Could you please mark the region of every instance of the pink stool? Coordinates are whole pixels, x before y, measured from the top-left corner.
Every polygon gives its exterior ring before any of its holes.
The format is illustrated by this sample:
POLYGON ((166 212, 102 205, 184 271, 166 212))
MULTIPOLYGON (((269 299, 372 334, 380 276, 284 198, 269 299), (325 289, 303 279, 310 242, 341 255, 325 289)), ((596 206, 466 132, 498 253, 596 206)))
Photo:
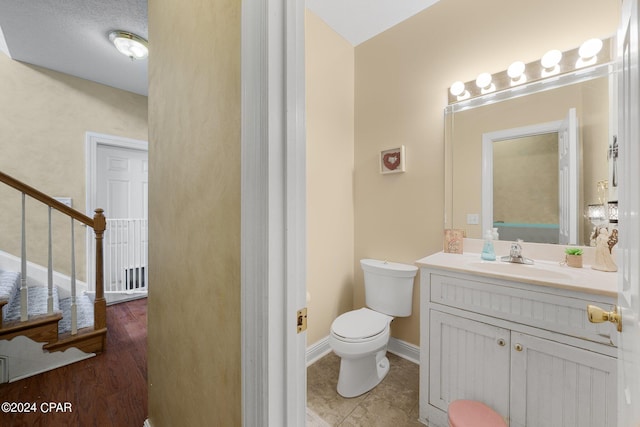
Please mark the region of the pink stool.
POLYGON ((457 400, 450 403, 448 409, 448 418, 450 427, 507 427, 507 425, 500 415, 486 405, 480 402, 471 400, 457 400))

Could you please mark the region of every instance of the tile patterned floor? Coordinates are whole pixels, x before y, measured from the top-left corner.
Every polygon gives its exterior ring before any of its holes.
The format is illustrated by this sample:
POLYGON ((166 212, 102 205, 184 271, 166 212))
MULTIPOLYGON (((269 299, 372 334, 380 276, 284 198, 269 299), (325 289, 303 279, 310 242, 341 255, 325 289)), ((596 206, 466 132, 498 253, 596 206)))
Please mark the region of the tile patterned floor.
POLYGON ((331 426, 350 427, 362 426, 375 427, 426 427, 418 421, 419 410, 418 405, 419 373, 419 366, 393 354, 386 354, 390 361, 390 370, 386 378, 377 387, 361 396, 349 399, 341 397, 336 391, 340 360, 334 353, 331 353, 307 368, 307 406, 331 426))

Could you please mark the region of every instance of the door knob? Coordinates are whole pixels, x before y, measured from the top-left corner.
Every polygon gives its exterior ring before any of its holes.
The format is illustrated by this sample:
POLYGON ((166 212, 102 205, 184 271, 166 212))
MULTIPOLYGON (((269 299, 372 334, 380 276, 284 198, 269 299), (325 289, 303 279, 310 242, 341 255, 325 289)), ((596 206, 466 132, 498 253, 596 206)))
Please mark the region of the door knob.
POLYGON ((588 318, 591 323, 601 323, 607 321, 617 324, 617 328, 618 332, 622 332, 622 317, 617 306, 614 306, 612 311, 607 312, 597 306, 591 305, 587 305, 587 312, 588 318))

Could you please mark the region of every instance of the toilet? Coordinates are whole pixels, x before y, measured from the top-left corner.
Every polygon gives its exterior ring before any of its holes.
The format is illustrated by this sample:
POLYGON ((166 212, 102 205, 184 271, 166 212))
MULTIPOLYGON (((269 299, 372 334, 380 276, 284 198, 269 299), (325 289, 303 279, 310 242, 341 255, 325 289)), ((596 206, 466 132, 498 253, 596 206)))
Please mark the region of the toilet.
POLYGON ((337 392, 344 397, 355 397, 365 393, 379 384, 389 371, 389 362, 386 356, 386 351, 390 336, 390 324, 394 317, 406 317, 411 315, 414 279, 418 270, 416 266, 364 258, 360 263, 364 273, 365 295, 366 307, 344 313, 333 321, 329 338, 329 344, 334 353, 341 358, 337 392))
POLYGON ((455 400, 449 404, 448 411, 448 421, 450 427, 507 427, 506 423, 500 415, 484 403, 472 400, 455 400))

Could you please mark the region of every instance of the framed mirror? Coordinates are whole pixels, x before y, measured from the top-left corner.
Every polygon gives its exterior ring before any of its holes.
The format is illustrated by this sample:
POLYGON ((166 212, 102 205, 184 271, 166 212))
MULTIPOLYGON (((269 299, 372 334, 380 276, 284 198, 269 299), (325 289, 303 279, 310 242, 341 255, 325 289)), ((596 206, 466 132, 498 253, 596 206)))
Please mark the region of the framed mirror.
POLYGON ((522 239, 531 242, 588 245, 594 224, 585 216, 588 205, 603 204, 615 197, 613 188, 603 192, 611 172, 609 151, 615 134, 610 108, 614 82, 611 63, 538 82, 531 85, 449 105, 445 111, 445 228, 465 229, 467 237, 482 238, 484 230, 497 227, 502 240, 522 239))

